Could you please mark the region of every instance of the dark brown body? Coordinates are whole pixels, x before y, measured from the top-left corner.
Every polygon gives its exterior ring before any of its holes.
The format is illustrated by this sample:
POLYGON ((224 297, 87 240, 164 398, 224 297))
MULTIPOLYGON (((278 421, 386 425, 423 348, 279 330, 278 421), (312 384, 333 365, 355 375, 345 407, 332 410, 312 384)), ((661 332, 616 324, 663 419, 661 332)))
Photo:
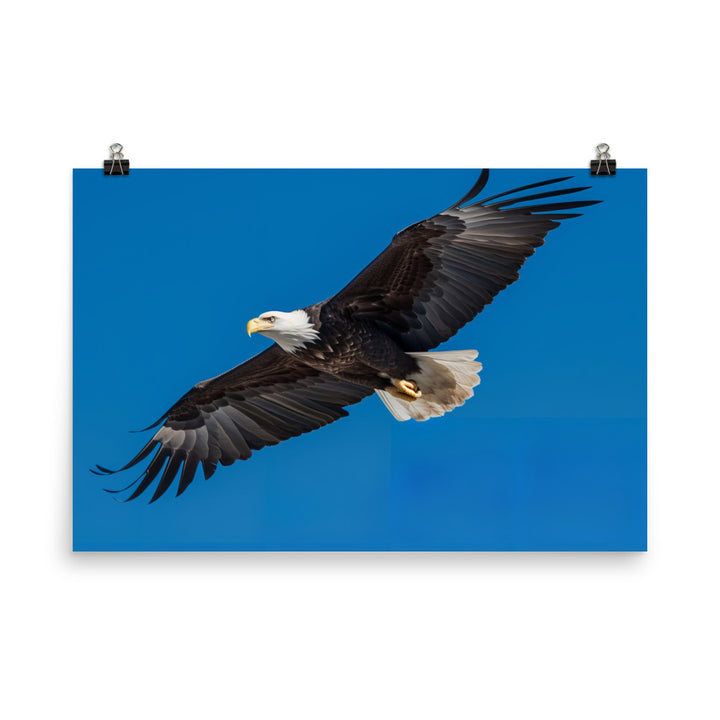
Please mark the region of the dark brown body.
POLYGON ((311 367, 349 381, 375 389, 382 389, 391 385, 390 378, 405 378, 419 370, 415 359, 407 354, 395 340, 370 320, 355 320, 347 309, 340 310, 330 301, 303 308, 321 336, 317 341, 293 352, 294 357, 311 367))

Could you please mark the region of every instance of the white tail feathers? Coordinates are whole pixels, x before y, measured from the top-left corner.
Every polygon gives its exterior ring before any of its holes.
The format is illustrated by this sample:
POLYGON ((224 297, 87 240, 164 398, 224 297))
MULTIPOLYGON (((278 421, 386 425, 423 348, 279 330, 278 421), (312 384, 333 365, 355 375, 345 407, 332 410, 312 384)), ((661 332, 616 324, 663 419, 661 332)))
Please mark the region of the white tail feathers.
POLYGON ((423 395, 418 400, 381 390, 375 390, 379 397, 395 418, 400 421, 412 419, 420 421, 441 416, 462 404, 473 395, 473 389, 480 381, 478 374, 482 368, 481 363, 474 361, 478 354, 477 350, 463 350, 459 351, 429 352, 412 352, 407 354, 416 359, 419 366, 419 372, 402 379, 415 381, 423 395))

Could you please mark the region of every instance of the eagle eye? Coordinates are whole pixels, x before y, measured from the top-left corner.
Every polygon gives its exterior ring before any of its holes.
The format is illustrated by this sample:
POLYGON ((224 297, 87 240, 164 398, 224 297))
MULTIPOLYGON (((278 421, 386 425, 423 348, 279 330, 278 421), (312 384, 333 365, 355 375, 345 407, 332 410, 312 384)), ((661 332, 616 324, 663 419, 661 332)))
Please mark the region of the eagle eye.
POLYGON ((270 316, 265 319, 269 322, 274 323, 276 318, 274 316, 270 316))

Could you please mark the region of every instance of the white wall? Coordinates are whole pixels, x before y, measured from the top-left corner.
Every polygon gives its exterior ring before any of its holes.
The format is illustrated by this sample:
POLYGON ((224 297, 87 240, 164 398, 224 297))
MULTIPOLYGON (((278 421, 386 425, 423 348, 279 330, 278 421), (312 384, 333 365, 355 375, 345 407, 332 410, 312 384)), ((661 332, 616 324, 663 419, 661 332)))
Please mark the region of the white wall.
POLYGON ((2 264, 3 392, 2 653, 7 661, 1 704, 8 718, 226 718, 574 718, 709 717, 717 713, 717 515, 717 268, 719 240, 716 221, 717 81, 716 27, 706 2, 404 2, 325 3, 324 2, 26 2, 4 7, 0 21, 2 96, 0 155, 2 264), (650 167, 650 552, 645 555, 77 555, 70 553, 71 167, 99 167, 111 142, 123 142, 133 167, 392 166, 585 167, 597 142, 608 141, 620 167, 650 167))

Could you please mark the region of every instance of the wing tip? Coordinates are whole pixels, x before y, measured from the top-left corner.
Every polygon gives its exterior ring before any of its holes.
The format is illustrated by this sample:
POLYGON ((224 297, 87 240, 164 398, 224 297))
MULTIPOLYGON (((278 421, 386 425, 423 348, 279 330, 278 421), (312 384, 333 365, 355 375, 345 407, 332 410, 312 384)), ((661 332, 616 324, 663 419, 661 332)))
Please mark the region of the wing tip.
POLYGON ((166 416, 163 416, 151 425, 145 428, 139 429, 133 429, 128 431, 129 433, 134 434, 142 433, 155 428, 164 420, 166 416))
POLYGON ((206 459, 202 459, 201 464, 203 469, 204 479, 207 480, 215 473, 217 466, 217 462, 212 462, 206 459))
POLYGON ((465 203, 473 199, 483 190, 487 183, 489 178, 489 169, 484 168, 473 186, 463 197, 449 208, 449 210, 458 208, 465 203))
MULTIPOLYGON (((489 206, 486 204, 493 200, 509 196, 532 189, 551 185, 570 180, 574 180, 575 176, 563 176, 528 184, 523 186, 502 192, 478 201, 473 205, 489 206)), ((557 194, 563 194, 567 192, 576 192, 581 190, 590 189, 590 187, 584 187, 586 188, 568 189, 554 192, 557 194)), ((522 202, 522 199, 517 199, 513 201, 509 200, 498 203, 495 205, 504 205, 509 203, 522 202)))

